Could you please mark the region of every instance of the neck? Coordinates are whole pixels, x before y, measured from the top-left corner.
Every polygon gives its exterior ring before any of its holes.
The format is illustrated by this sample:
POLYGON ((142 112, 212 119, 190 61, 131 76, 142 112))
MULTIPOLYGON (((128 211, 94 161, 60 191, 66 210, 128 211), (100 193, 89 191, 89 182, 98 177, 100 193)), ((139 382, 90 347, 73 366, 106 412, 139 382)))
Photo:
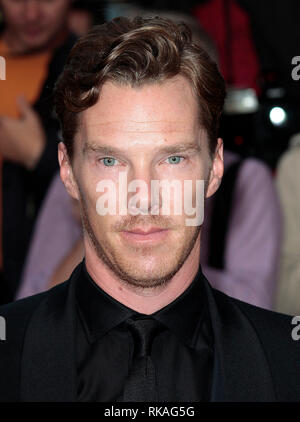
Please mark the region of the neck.
POLYGON ((140 313, 149 315, 166 306, 178 297, 189 287, 196 275, 199 268, 200 246, 200 233, 193 249, 184 264, 171 280, 162 286, 153 288, 143 289, 127 285, 121 280, 99 259, 89 242, 85 237, 85 263, 88 272, 96 284, 108 294, 115 299, 126 306, 140 313))

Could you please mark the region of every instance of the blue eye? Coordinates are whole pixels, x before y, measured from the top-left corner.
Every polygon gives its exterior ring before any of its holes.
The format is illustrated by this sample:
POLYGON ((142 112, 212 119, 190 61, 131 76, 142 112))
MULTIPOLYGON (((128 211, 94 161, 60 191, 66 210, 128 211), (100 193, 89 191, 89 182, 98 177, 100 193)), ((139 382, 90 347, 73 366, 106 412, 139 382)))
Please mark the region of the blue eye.
POLYGON ((105 166, 113 166, 115 165, 117 160, 115 158, 111 157, 106 157, 102 159, 101 160, 105 166))
POLYGON ((182 161, 183 157, 177 156, 174 156, 170 157, 167 159, 170 164, 178 164, 182 161))

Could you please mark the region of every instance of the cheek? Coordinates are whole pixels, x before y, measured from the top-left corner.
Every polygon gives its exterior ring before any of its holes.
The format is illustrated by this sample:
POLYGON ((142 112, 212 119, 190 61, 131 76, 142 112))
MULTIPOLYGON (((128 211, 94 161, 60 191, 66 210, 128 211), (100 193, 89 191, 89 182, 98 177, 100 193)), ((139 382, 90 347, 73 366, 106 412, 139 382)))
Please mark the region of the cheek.
POLYGON ((48 5, 52 7, 47 8, 46 6, 43 12, 43 20, 49 24, 51 23, 53 26, 48 29, 53 29, 61 25, 61 23, 65 20, 67 13, 68 8, 66 6, 64 1, 63 4, 59 4, 62 2, 55 2, 58 3, 56 6, 52 5, 48 5))
MULTIPOLYGON (((89 182, 85 181, 84 186, 80 186, 80 196, 89 218, 93 225, 95 229, 100 230, 99 234, 105 236, 105 234, 113 224, 116 220, 116 216, 110 214, 102 215, 99 211, 99 200, 105 193, 101 192, 97 192, 97 186, 98 182, 97 180, 93 180, 89 182)), ((105 201, 105 208, 107 208, 108 202, 105 201)))
POLYGON ((96 202, 99 195, 96 190, 97 185, 97 181, 90 177, 88 170, 84 170, 84 168, 77 167, 77 171, 73 170, 74 180, 78 188, 79 193, 81 202, 88 212, 91 217, 96 211, 96 202))
POLYGON ((199 180, 206 180, 209 175, 210 170, 211 166, 211 160, 208 155, 206 153, 202 155, 196 160, 195 160, 192 166, 191 175, 193 179, 194 180, 198 179, 199 180))
POLYGON ((88 186, 85 186, 81 192, 81 196, 84 201, 85 205, 88 210, 90 215, 92 215, 96 214, 96 206, 99 195, 100 194, 96 192, 96 188, 97 187, 92 184, 88 186))
POLYGON ((4 12, 6 22, 12 27, 16 30, 23 26, 23 21, 22 14, 21 10, 15 9, 13 9, 6 12, 4 12))
POLYGON ((204 181, 205 180, 208 178, 209 178, 211 167, 212 169, 212 160, 209 155, 210 154, 205 154, 205 156, 201 157, 199 166, 200 166, 201 177, 204 181))

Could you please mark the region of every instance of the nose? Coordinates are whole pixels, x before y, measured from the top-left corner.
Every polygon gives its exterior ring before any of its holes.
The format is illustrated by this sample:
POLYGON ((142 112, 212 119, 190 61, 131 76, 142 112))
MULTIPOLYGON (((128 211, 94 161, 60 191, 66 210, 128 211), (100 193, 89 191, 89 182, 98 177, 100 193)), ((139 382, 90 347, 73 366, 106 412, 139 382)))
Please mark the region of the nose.
POLYGON ((36 0, 27 0, 26 2, 25 0, 24 11, 24 19, 29 23, 35 22, 39 21, 41 12, 40 1, 36 0))
POLYGON ((157 195, 153 195, 152 188, 152 182, 155 178, 154 172, 149 168, 142 167, 144 168, 136 169, 131 172, 130 176, 128 179, 128 210, 131 215, 136 215, 140 214, 145 215, 159 215, 159 198, 157 195))

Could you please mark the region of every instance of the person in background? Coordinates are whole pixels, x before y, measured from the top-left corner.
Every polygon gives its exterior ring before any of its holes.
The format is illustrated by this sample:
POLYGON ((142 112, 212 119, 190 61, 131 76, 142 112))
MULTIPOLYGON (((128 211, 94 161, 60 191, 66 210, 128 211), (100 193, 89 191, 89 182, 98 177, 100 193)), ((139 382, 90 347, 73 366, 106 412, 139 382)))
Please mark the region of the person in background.
MULTIPOLYGON (((213 197, 207 200, 202 234, 201 261, 203 271, 211 281, 212 285, 227 294, 236 298, 261 307, 270 309, 273 307, 279 249, 281 236, 281 217, 277 195, 271 173, 265 164, 254 158, 242 159, 238 155, 224 149, 224 176, 220 187, 213 197)), ((58 174, 54 179, 39 217, 19 291, 16 296, 17 299, 38 293, 63 281, 69 277, 76 263, 80 262, 83 256, 82 235, 76 215, 74 202, 70 201, 58 174)), ((181 14, 154 11, 152 15, 161 16, 188 23, 193 32, 193 39, 207 51, 215 62, 219 56, 212 40, 192 17, 181 14)), ((140 11, 140 14, 148 15, 147 11, 140 11)), ((131 11, 128 16, 134 16, 131 11)))
POLYGON ((224 150, 224 175, 220 188, 214 196, 206 201, 205 214, 205 219, 202 236, 201 260, 203 272, 211 281, 214 287, 231 296, 266 309, 274 309, 274 305, 277 283, 278 262, 281 246, 282 219, 279 201, 270 169, 262 162, 254 158, 242 158, 237 154, 224 150))
POLYGON ((106 2, 103 0, 73 0, 71 9, 70 9, 68 17, 68 26, 70 31, 75 34, 79 37, 85 35, 92 26, 97 24, 102 23, 105 17, 105 10, 106 2))
POLYGON ((52 107, 52 91, 54 84, 64 65, 66 56, 77 38, 68 29, 67 20, 71 5, 71 0, 54 0, 46 2, 41 0, 0 0, 0 8, 3 15, 3 24, 0 34, 0 56, 4 57, 6 62, 6 80, 0 81, 0 163, 1 183, 0 187, 1 233, 0 264, 2 271, 0 291, 0 304, 12 300, 18 286, 35 219, 49 184, 58 167, 57 160, 57 146, 59 126, 52 107))
POLYGON ((276 182, 283 213, 283 239, 280 260, 280 267, 278 281, 278 288, 276 294, 276 311, 298 315, 300 314, 300 220, 300 190, 299 186, 300 174, 300 134, 298 133, 291 138, 289 149, 284 153, 279 162, 276 174, 276 182))
POLYGON ((193 8, 193 13, 202 26, 213 39, 217 47, 219 54, 220 69, 228 87, 248 88, 252 88, 260 92, 259 80, 260 70, 260 66, 257 52, 253 40, 249 16, 241 4, 241 0, 206 0, 201 2, 193 8))
POLYGON ((58 173, 57 173, 52 182, 38 217, 32 239, 21 282, 15 298, 16 299, 29 296, 46 290, 52 286, 65 280, 71 273, 73 269, 83 258, 83 251, 80 255, 83 243, 82 232, 79 216, 79 212, 77 204, 73 201, 67 193, 58 173))

